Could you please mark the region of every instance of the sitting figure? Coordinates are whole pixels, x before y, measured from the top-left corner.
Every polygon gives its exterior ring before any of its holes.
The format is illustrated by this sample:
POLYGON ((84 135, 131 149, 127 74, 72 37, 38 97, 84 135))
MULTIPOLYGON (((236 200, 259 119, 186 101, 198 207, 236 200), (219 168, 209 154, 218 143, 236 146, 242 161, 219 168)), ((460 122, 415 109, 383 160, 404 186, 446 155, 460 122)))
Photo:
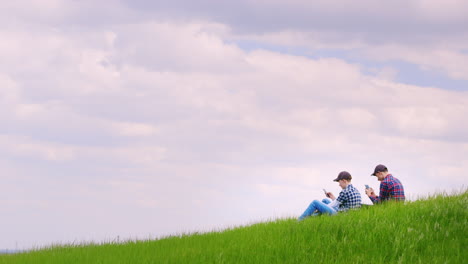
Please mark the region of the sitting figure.
POLYGON ((331 199, 325 199, 321 201, 315 200, 310 204, 304 212, 298 219, 300 221, 309 216, 315 216, 321 214, 327 214, 332 215, 338 212, 345 211, 354 208, 359 208, 361 205, 361 197, 360 193, 351 183, 352 176, 346 171, 342 171, 334 181, 339 183, 339 185, 342 189, 337 199, 331 192, 325 194, 331 199))
POLYGON ((377 196, 372 188, 366 189, 366 193, 374 204, 389 200, 400 201, 405 201, 405 194, 403 186, 400 180, 395 177, 389 173, 387 167, 384 165, 380 164, 375 167, 374 172, 370 176, 376 176, 380 184, 380 194, 381 195, 377 196))

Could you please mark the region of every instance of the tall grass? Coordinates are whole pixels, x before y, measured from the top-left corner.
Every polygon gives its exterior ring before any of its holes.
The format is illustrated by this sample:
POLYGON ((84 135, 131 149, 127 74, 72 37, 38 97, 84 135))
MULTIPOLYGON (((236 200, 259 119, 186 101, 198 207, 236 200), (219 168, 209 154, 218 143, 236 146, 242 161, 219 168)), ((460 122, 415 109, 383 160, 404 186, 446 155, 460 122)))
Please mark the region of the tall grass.
POLYGON ((455 195, 437 195, 417 201, 404 203, 388 203, 377 206, 371 206, 333 216, 310 217, 301 222, 291 219, 282 219, 216 232, 175 236, 153 241, 134 241, 117 244, 58 246, 20 254, 0 256, 0 263, 164 263, 464 263, 468 263, 467 246, 468 192, 455 195))

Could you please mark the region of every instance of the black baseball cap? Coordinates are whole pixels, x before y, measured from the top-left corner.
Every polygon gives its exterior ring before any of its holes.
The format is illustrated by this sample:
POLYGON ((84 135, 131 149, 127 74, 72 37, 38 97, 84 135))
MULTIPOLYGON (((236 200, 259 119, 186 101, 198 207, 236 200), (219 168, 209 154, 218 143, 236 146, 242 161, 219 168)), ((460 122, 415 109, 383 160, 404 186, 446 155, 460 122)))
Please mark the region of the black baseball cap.
POLYGON ((372 172, 371 176, 376 176, 375 174, 379 172, 388 171, 387 167, 384 165, 380 164, 376 166, 373 173, 372 172))
POLYGON ((343 179, 350 180, 352 179, 352 177, 350 173, 346 171, 343 171, 339 173, 337 178, 332 181, 338 182, 338 181, 343 179))

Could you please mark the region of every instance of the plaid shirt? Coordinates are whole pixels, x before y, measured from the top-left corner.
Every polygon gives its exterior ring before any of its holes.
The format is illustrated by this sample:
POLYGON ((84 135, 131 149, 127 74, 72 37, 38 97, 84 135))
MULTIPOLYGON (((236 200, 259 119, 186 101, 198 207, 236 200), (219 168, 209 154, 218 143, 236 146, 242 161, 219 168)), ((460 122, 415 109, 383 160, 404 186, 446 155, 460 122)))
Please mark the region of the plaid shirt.
POLYGON ((404 189, 402 184, 398 179, 394 177, 390 174, 388 174, 381 183, 380 186, 380 196, 369 196, 373 203, 376 203, 388 200, 404 201, 405 199, 404 189))
POLYGON ((341 203, 339 206, 338 211, 345 211, 353 208, 357 208, 361 207, 361 196, 359 191, 351 184, 349 184, 346 188, 341 191, 337 199, 335 199, 341 203))

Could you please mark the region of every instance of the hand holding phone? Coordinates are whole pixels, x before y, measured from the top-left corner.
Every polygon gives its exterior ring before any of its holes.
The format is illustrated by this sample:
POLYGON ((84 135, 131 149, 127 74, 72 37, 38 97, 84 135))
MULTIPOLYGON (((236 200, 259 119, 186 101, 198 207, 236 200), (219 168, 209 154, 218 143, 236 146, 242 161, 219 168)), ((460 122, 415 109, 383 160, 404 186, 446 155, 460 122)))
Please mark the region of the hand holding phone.
POLYGON ((365 192, 368 196, 372 196, 375 195, 375 194, 372 188, 371 188, 367 185, 365 185, 366 189, 365 188, 365 192))
POLYGON ((329 196, 326 190, 324 188, 323 190, 325 194, 327 198, 328 196, 329 198, 329 196))

